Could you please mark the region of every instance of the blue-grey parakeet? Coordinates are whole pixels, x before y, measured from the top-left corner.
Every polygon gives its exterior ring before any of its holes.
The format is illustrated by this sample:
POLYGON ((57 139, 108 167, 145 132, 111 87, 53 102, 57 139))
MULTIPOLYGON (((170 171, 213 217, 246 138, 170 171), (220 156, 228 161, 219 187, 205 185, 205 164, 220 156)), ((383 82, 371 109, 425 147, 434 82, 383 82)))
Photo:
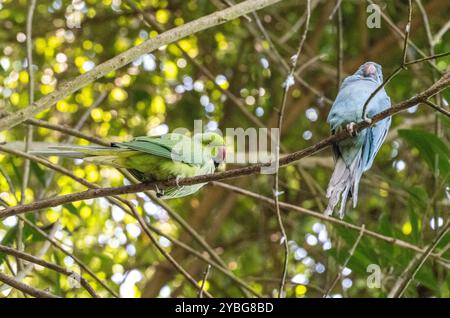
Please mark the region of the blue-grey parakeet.
POLYGON ((357 207, 358 187, 362 174, 370 168, 377 153, 385 139, 391 123, 391 117, 387 117, 370 127, 355 134, 353 127, 358 122, 365 120, 386 109, 392 104, 383 87, 373 98, 367 106, 365 117, 363 113, 363 106, 370 96, 383 81, 382 70, 381 66, 373 62, 366 62, 352 75, 344 79, 337 96, 331 108, 327 121, 330 125, 333 134, 342 129, 347 129, 353 137, 340 141, 333 145, 333 149, 335 161, 335 168, 329 183, 326 194, 329 202, 324 214, 331 215, 340 200, 339 216, 343 219, 347 198, 352 197, 353 207, 357 207))

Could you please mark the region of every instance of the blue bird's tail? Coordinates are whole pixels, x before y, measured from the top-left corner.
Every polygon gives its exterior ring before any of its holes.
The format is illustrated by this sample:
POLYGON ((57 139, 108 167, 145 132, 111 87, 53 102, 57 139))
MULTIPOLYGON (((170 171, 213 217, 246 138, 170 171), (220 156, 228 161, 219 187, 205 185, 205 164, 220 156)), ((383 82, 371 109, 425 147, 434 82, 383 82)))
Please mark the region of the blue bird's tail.
POLYGON ((324 212, 325 215, 331 215, 340 200, 339 216, 342 220, 344 216, 347 199, 349 195, 352 199, 354 208, 356 206, 358 193, 358 185, 362 174, 361 165, 361 151, 359 151, 350 165, 348 167, 342 157, 338 157, 337 159, 334 171, 328 185, 326 196, 329 200, 328 206, 324 212))

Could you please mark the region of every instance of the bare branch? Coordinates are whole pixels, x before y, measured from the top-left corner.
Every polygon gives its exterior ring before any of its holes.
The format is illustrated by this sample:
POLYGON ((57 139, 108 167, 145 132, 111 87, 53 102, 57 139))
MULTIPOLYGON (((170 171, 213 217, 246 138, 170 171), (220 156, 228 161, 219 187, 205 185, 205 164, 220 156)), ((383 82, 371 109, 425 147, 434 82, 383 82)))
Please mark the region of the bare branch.
POLYGON ((204 274, 200 288, 200 290, 198 294, 198 298, 203 298, 203 292, 205 284, 206 280, 207 282, 208 277, 211 267, 212 266, 208 264, 204 274))
POLYGON ((176 41, 190 35, 227 22, 241 16, 274 4, 282 0, 247 0, 234 6, 200 18, 172 29, 146 41, 96 66, 92 70, 64 83, 57 89, 53 92, 43 97, 34 103, 4 118, 0 119, 0 131, 11 128, 20 123, 53 106, 58 101, 77 91, 81 88, 115 70, 124 66, 133 61, 142 55, 154 51, 160 47, 176 41))
POLYGON ((45 261, 41 259, 30 254, 25 253, 3 245, 0 245, 0 252, 6 254, 11 255, 29 262, 35 264, 45 267, 49 269, 70 277, 80 282, 80 285, 84 287, 89 294, 95 298, 99 298, 95 291, 83 277, 77 273, 66 269, 56 264, 45 261))
POLYGON ((38 298, 59 298, 57 296, 43 290, 38 289, 30 286, 21 282, 15 278, 4 274, 0 271, 0 281, 24 293, 32 296, 38 298))
POLYGON ((347 267, 348 264, 355 251, 361 240, 364 234, 365 228, 365 227, 364 223, 361 227, 361 228, 360 232, 357 238, 350 251, 348 256, 340 268, 340 269, 334 280, 333 280, 331 284, 324 294, 323 298, 324 296, 326 299, 331 292, 341 277, 342 275, 342 270, 347 267))
MULTIPOLYGON (((362 231, 362 227, 347 222, 333 217, 327 216, 322 213, 317 212, 295 205, 283 202, 280 202, 280 207, 285 210, 292 210, 318 219, 325 222, 343 226, 348 229, 360 232, 362 231)), ((410 243, 393 237, 386 236, 366 229, 364 229, 364 234, 366 235, 383 241, 403 248, 422 253, 426 250, 410 243)), ((226 183, 214 181, 212 184, 215 186, 219 186, 240 194, 256 199, 267 204, 274 205, 275 203, 273 199, 226 183)), ((450 267, 450 261, 446 259, 441 258, 441 255, 437 254, 431 254, 431 257, 438 259, 446 268, 450 267)))
POLYGON ((388 296, 390 298, 398 298, 402 296, 415 276, 419 271, 426 261, 430 256, 439 243, 450 230, 450 221, 447 221, 443 228, 426 250, 421 255, 419 254, 415 256, 395 284, 388 296))
POLYGON ((280 133, 277 134, 275 148, 275 164, 274 187, 275 210, 276 210, 277 219, 281 234, 281 241, 284 246, 284 258, 282 276, 280 282, 279 292, 278 296, 283 298, 284 289, 288 268, 288 261, 289 249, 288 240, 281 214, 279 204, 279 198, 280 194, 279 187, 280 141, 280 137, 286 104, 289 90, 294 77, 294 73, 307 35, 311 13, 310 4, 310 0, 307 0, 307 14, 304 31, 302 34, 296 54, 291 58, 292 65, 284 84, 284 89, 281 107, 280 106, 277 126, 280 133))
MULTIPOLYGON (((34 98, 35 82, 33 68, 33 59, 32 26, 34 13, 36 5, 36 0, 32 0, 29 2, 26 25, 26 41, 27 63, 27 70, 29 79, 28 88, 28 96, 30 105, 34 102, 34 98)), ((30 172, 30 161, 25 159, 22 182, 20 202, 21 204, 25 203, 26 190, 29 184, 30 172)), ((23 234, 23 222, 19 221, 17 225, 17 233, 16 235, 17 247, 19 251, 24 251, 23 234)), ((32 143, 33 133, 33 127, 29 125, 26 126, 25 147, 25 152, 28 152, 31 141, 32 143)), ((20 272, 23 268, 22 261, 18 258, 18 268, 20 272)))

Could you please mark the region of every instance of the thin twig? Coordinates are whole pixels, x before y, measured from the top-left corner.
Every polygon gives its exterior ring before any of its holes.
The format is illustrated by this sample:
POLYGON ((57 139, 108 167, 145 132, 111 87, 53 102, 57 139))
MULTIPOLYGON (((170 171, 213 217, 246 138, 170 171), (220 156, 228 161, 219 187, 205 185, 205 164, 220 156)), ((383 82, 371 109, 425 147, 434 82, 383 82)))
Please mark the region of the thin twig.
MULTIPOLYGON (((18 272, 15 276, 17 280, 21 281, 33 270, 34 266, 33 264, 28 264, 22 271, 18 272)), ((51 241, 50 243, 47 239, 35 255, 35 257, 40 258, 42 258, 47 252, 51 246, 51 241)), ((51 229, 48 235, 52 239, 56 234, 59 229, 59 224, 57 221, 56 223, 52 225, 51 229)), ((0 287, 0 292, 1 292, 5 290, 9 288, 5 285, 1 286, 0 287)), ((8 207, 10 205, 5 202, 1 203, 4 207, 8 207)))
POLYGON ((201 283, 200 290, 198 294, 198 298, 203 298, 203 292, 205 284, 208 278, 209 273, 212 265, 208 264, 206 270, 205 270, 203 278, 201 283))
POLYGON ((410 30, 411 29, 412 9, 412 4, 411 0, 409 0, 408 13, 408 20, 405 29, 404 41, 403 43, 402 60, 400 66, 395 69, 393 73, 392 73, 371 93, 369 97, 363 105, 362 116, 365 120, 366 116, 366 113, 368 105, 375 95, 380 91, 396 76, 403 70, 406 69, 406 61, 410 30))
POLYGON ((163 46, 171 43, 193 34, 224 23, 249 13, 280 2, 282 0, 247 0, 232 7, 221 10, 174 28, 127 50, 104 62, 98 65, 91 70, 72 79, 66 82, 53 92, 41 98, 34 103, 10 115, 0 119, 0 132, 13 127, 43 111, 51 107, 60 100, 74 93, 83 87, 113 71, 128 64, 142 55, 153 51, 163 46))
MULTIPOLYGON (((339 90, 340 84, 342 79, 343 67, 343 32, 342 27, 343 29, 342 17, 341 0, 337 0, 336 8, 337 8, 338 13, 336 22, 337 34, 337 81, 336 86, 337 84, 337 90, 339 90)), ((331 13, 333 14, 329 17, 332 17, 334 13, 331 13)))
POLYGON ((12 248, 0 244, 0 253, 4 253, 10 255, 11 255, 29 262, 35 264, 39 265, 67 276, 80 282, 80 285, 84 287, 89 294, 95 298, 99 298, 95 291, 83 277, 74 271, 68 270, 56 264, 48 262, 32 255, 27 253, 22 252, 12 248))
POLYGON ((328 19, 331 20, 332 20, 335 14, 340 8, 342 1, 343 0, 337 0, 336 3, 336 4, 331 13, 328 19))
MULTIPOLYGON (((362 227, 347 222, 333 217, 327 216, 322 213, 317 212, 291 204, 283 202, 280 202, 280 207, 285 210, 292 210, 318 219, 325 222, 343 226, 348 229, 361 232, 362 227)), ((405 241, 392 237, 387 236, 368 230, 364 230, 365 235, 375 238, 400 247, 414 251, 423 253, 425 250, 417 246, 405 241)), ((219 186, 240 194, 250 197, 267 204, 274 205, 275 203, 273 199, 235 186, 225 183, 215 181, 211 184, 215 186, 219 186)), ((431 254, 432 257, 441 261, 445 267, 450 267, 450 261, 441 257, 437 254, 431 254)))
POLYGON ((334 288, 337 283, 341 277, 342 275, 342 270, 347 267, 347 266, 362 238, 364 234, 365 228, 365 227, 364 223, 361 227, 361 228, 360 232, 357 238, 350 251, 348 256, 340 268, 335 278, 332 282, 328 289, 326 291, 323 296, 324 298, 328 297, 328 296, 334 288))
POLYGON ((403 65, 408 66, 414 64, 420 63, 426 61, 435 59, 443 57, 450 55, 450 51, 442 53, 441 53, 429 56, 428 56, 418 59, 408 62, 407 62, 403 65))
MULTIPOLYGON (((35 81, 33 67, 33 52, 32 29, 33 20, 36 4, 36 0, 30 0, 28 8, 26 24, 26 47, 28 80, 28 94, 29 102, 31 105, 34 101, 35 81)), ((30 177, 30 161, 25 159, 24 164, 21 191, 20 204, 25 203, 26 197, 26 190, 28 186, 30 177)), ((18 251, 24 251, 23 230, 24 225, 22 221, 18 220, 16 238, 18 251)), ((33 138, 33 127, 29 125, 26 126, 25 147, 25 152, 28 152, 31 143, 33 138)), ((17 266, 18 264, 18 272, 24 269, 21 259, 18 259, 17 266)))
POLYGON ((38 298, 59 298, 59 297, 50 293, 46 291, 35 288, 21 282, 15 278, 4 274, 0 271, 0 281, 7 285, 8 285, 24 293, 32 296, 38 298))
MULTIPOLYGON (((163 256, 175 267, 177 271, 181 273, 193 287, 200 290, 200 287, 192 276, 174 259, 172 255, 165 250, 159 243, 151 232, 146 225, 147 225, 144 219, 137 211, 132 204, 129 207, 131 208, 133 215, 137 220, 143 229, 146 234, 150 239, 154 245, 163 256)), ((204 293, 208 298, 212 298, 212 295, 205 291, 204 293)))
POLYGON ((415 276, 419 271, 430 256, 439 243, 450 230, 450 221, 447 221, 439 234, 435 237, 433 241, 426 250, 421 255, 419 254, 413 259, 395 284, 388 296, 390 298, 398 298, 402 296, 415 276))
POLYGON ((65 254, 73 259, 75 263, 77 263, 80 268, 85 271, 98 283, 103 287, 112 295, 117 298, 120 296, 114 291, 101 279, 85 264, 77 257, 72 253, 66 250, 66 248, 60 243, 54 239, 50 237, 47 233, 27 219, 22 216, 17 216, 21 219, 28 225, 38 232, 41 235, 45 238, 55 247, 65 254))
POLYGON ((448 21, 447 21, 445 25, 437 32, 433 38, 432 43, 434 45, 438 44, 441 40, 442 38, 445 34, 450 28, 450 20, 448 21))
POLYGON ((423 101, 423 103, 427 105, 433 109, 437 111, 450 118, 450 112, 442 107, 439 106, 435 104, 428 100, 423 101))
MULTIPOLYGON (((280 194, 279 187, 279 179, 280 133, 276 137, 275 150, 275 164, 274 187, 275 208, 277 217, 278 224, 281 234, 281 242, 284 246, 284 256, 283 267, 278 296, 280 297, 284 297, 284 289, 288 268, 288 261, 289 249, 288 240, 282 218, 279 205, 279 198, 280 194)), ((281 106, 279 110, 278 123, 277 125, 279 133, 282 131, 282 126, 289 88, 291 87, 299 57, 302 51, 303 45, 306 39, 309 26, 310 16, 310 0, 307 0, 307 14, 304 31, 300 40, 296 54, 291 58, 292 65, 284 86, 284 89, 281 106)))
POLYGON ((408 21, 405 28, 405 35, 404 39, 403 52, 402 66, 403 68, 406 62, 407 54, 408 43, 410 34, 411 25, 412 13, 412 0, 408 0, 408 21))
MULTIPOLYGON (((113 198, 124 203, 131 209, 133 215, 138 221, 143 229, 158 249, 175 267, 178 270, 192 283, 194 283, 194 287, 198 288, 198 286, 193 278, 164 250, 146 227, 146 223, 145 222, 135 209, 134 205, 127 200, 122 199, 119 197, 115 197, 113 198)), ((5 151, 34 161, 46 166, 47 167, 70 177, 77 182, 86 186, 90 188, 99 188, 99 186, 95 184, 89 182, 82 178, 77 177, 73 173, 66 169, 60 166, 54 164, 47 160, 16 150, 6 149, 2 149, 5 151)), ((75 259, 73 255, 70 256, 75 259)))
MULTIPOLYGON (((404 34, 398 26, 381 10, 380 9, 380 13, 382 17, 397 34, 403 39, 405 38, 406 34, 404 34)), ((408 44, 412 47, 423 57, 427 56, 426 55, 418 46, 409 39, 408 40, 408 44)), ((437 67, 432 61, 428 60, 426 61, 436 70, 440 72, 440 71, 437 67)), ((376 4, 371 0, 366 0, 371 4, 376 4)))

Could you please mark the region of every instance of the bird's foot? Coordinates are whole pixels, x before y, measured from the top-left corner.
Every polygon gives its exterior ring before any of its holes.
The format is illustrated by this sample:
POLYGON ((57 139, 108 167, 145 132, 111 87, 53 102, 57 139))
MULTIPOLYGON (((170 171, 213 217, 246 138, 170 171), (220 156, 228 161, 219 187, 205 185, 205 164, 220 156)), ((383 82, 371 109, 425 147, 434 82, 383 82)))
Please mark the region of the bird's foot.
POLYGON ((347 132, 351 135, 350 136, 354 137, 358 135, 358 133, 355 127, 356 125, 356 123, 355 122, 351 122, 347 124, 346 127, 347 132))
POLYGON ((180 187, 181 187, 179 183, 179 181, 183 178, 179 175, 177 175, 175 179, 176 186, 179 188, 180 187))
POLYGON ((159 198, 163 196, 164 194, 164 190, 159 189, 158 185, 156 184, 155 183, 155 188, 156 196, 159 198))
POLYGON ((373 121, 372 120, 371 118, 367 117, 365 117, 363 121, 367 123, 369 125, 371 125, 373 121))

